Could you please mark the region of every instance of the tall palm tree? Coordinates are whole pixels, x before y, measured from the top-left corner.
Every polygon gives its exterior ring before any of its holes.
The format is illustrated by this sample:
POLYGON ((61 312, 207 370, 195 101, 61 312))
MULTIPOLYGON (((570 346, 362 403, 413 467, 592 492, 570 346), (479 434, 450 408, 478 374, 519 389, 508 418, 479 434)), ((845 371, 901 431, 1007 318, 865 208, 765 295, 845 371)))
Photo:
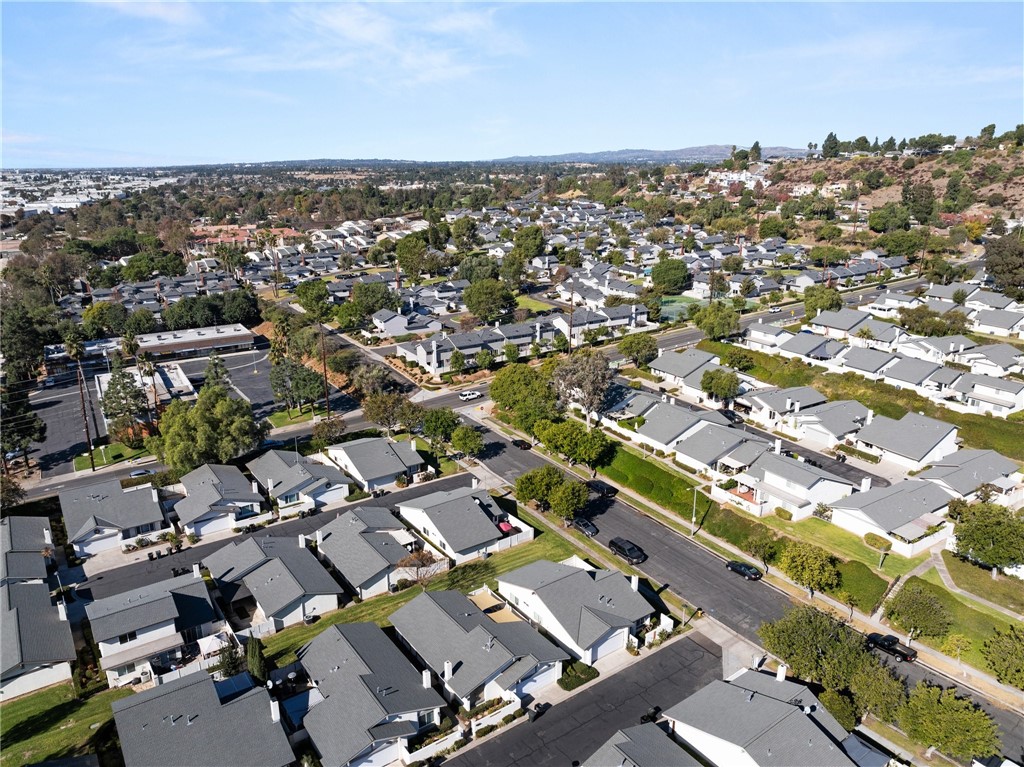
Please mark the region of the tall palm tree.
POLYGON ((84 383, 84 376, 81 362, 85 355, 84 340, 76 328, 67 333, 64 339, 65 350, 69 358, 76 363, 81 407, 81 411, 86 438, 91 471, 95 472, 92 441, 90 434, 85 402, 84 383))
POLYGON ((136 363, 139 350, 139 343, 136 338, 134 332, 129 330, 125 332, 122 338, 121 349, 123 355, 136 363))

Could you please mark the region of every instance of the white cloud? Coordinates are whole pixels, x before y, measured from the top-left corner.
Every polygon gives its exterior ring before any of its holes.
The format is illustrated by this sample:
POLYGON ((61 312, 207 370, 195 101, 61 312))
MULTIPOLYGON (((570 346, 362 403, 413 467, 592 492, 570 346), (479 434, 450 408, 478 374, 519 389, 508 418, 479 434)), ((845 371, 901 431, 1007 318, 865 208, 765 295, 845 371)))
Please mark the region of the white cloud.
POLYGON ((151 19, 174 25, 191 25, 200 20, 200 16, 196 8, 192 3, 183 1, 151 2, 135 0, 93 0, 94 4, 110 9, 122 14, 138 18, 151 19))

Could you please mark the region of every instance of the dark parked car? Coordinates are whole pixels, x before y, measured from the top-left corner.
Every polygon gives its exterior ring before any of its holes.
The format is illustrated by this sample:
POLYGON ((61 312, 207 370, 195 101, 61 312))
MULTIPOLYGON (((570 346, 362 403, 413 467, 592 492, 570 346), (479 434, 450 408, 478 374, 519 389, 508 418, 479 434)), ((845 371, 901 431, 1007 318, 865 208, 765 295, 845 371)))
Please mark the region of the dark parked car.
POLYGON ((588 519, 581 517, 574 517, 571 524, 578 530, 589 537, 595 536, 598 532, 598 528, 588 519))
POLYGON ((738 413, 732 410, 723 409, 719 411, 728 421, 734 424, 740 424, 744 423, 744 418, 738 413))
POLYGON ((609 543, 609 547, 612 552, 626 560, 630 564, 638 564, 642 562, 646 559, 646 555, 641 548, 629 540, 617 537, 612 539, 609 543))
POLYGON ((897 662, 913 662, 917 657, 917 651, 904 645, 899 642, 898 638, 892 635, 883 635, 877 632, 873 632, 867 635, 867 644, 869 648, 878 649, 893 656, 897 662))
POLYGON ((762 578, 762 573, 755 567, 747 563, 736 560, 731 560, 726 563, 726 568, 741 575, 747 580, 757 580, 762 578))
POLYGON ((517 448, 521 450, 530 450, 532 447, 529 442, 521 439, 512 439, 512 445, 517 448))
POLYGON ((599 496, 604 497, 614 497, 618 491, 615 487, 599 480, 592 480, 587 482, 588 488, 599 496))

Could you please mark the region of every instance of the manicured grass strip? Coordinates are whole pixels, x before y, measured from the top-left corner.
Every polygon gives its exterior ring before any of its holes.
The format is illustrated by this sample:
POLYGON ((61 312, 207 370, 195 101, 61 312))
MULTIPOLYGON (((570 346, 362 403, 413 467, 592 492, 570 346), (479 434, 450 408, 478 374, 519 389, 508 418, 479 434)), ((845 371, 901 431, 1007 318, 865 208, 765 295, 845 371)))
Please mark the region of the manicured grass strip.
POLYGON ((516 304, 518 308, 523 308, 537 312, 550 310, 554 307, 550 305, 525 295, 518 295, 516 298, 516 304))
POLYGON ((958 587, 1018 613, 1024 613, 1024 581, 1011 576, 999 575, 996 580, 992 579, 990 572, 965 560, 960 559, 951 552, 944 550, 941 553, 953 581, 958 587))
MULTIPOLYGON (((666 468, 652 460, 646 459, 617 444, 613 460, 607 465, 598 468, 598 472, 654 502, 689 518, 692 513, 693 503, 693 482, 682 474, 666 468)), ((698 518, 714 505, 710 499, 698 492, 697 507, 698 518)))
POLYGON ((326 416, 326 409, 322 406, 318 406, 313 410, 305 409, 301 412, 294 408, 290 413, 286 410, 278 411, 268 416, 267 421, 275 428, 279 428, 285 426, 308 422, 316 415, 321 416, 326 416))
MULTIPOLYGON (((338 623, 372 622, 382 626, 390 625, 389 616, 397 609, 423 591, 423 586, 415 586, 402 592, 374 597, 359 604, 353 604, 325 615, 312 625, 293 626, 265 639, 266 657, 280 667, 293 662, 298 649, 328 627, 338 623)), ((571 544, 553 533, 542 533, 530 542, 493 555, 485 561, 477 563, 485 566, 470 571, 475 576, 460 586, 460 590, 470 591, 480 587, 497 576, 541 559, 557 561, 568 558, 575 552, 571 544)), ((448 589, 448 578, 442 575, 431 580, 426 589, 433 591, 448 589)))
POLYGON ((18 767, 51 759, 106 750, 116 736, 113 725, 111 703, 132 694, 131 689, 124 688, 99 692, 83 700, 76 700, 71 682, 48 688, 3 704, 0 708, 0 737, 3 747, 0 757, 3 767, 18 767))
MULTIPOLYGON (((119 442, 115 442, 109 445, 93 448, 93 460, 96 468, 113 464, 150 455, 149 451, 144 447, 136 449, 130 448, 119 442)), ((74 457, 74 467, 76 471, 82 471, 90 468, 88 452, 74 457)))
MULTIPOLYGON (((941 578, 933 568, 921 578, 914 576, 907 580, 907 584, 917 583, 934 596, 948 609, 952 617, 952 624, 949 633, 957 633, 965 635, 971 642, 971 648, 961 657, 964 662, 983 670, 988 668, 982 653, 982 644, 998 630, 1006 629, 1011 621, 989 610, 945 589, 941 584, 941 578)), ((936 649, 940 649, 944 641, 943 637, 923 637, 918 640, 936 649)))
POLYGON ((865 614, 872 614, 881 600, 888 585, 887 581, 873 572, 864 563, 857 561, 849 561, 841 563, 838 567, 842 580, 839 590, 827 592, 834 597, 841 591, 847 592, 853 599, 855 607, 865 614))

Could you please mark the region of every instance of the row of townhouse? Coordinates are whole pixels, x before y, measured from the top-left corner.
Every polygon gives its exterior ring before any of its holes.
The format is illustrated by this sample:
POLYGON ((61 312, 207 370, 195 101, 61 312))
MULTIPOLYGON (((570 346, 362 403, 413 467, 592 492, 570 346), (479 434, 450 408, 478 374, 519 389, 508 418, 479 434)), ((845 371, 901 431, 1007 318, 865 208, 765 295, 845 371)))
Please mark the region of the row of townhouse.
POLYGON ((921 296, 891 292, 882 293, 870 303, 859 308, 864 311, 885 319, 899 319, 901 310, 925 306, 941 315, 956 311, 965 315, 974 333, 1007 338, 1020 337, 1024 331, 1024 305, 998 292, 986 289, 977 284, 963 282, 946 285, 931 285, 921 296))

